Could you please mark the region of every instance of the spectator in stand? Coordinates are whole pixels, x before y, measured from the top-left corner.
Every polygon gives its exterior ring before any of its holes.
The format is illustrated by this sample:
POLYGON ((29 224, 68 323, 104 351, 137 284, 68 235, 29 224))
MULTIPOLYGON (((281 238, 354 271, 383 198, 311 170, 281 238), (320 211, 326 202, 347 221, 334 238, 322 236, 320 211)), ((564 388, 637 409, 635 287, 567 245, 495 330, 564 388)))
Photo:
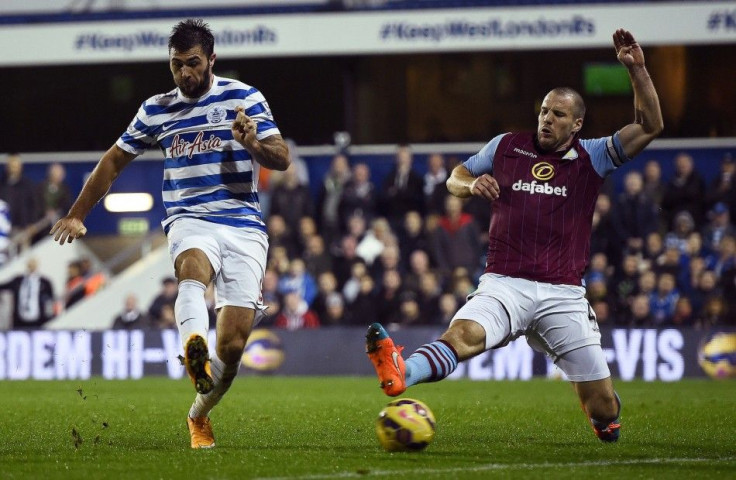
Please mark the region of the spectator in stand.
POLYGON ((691 214, 686 211, 680 211, 674 218, 671 231, 666 234, 664 239, 665 247, 675 246, 677 248, 682 252, 686 252, 688 247, 688 238, 692 232, 696 231, 696 224, 691 214))
POLYGON ((448 193, 445 184, 447 177, 447 170, 445 166, 445 160, 442 154, 438 153, 433 153, 428 156, 427 163, 427 171, 424 176, 424 185, 423 189, 425 197, 426 212, 429 214, 442 214, 444 207, 444 199, 448 193))
POLYGON ((45 216, 51 226, 68 211, 72 204, 72 200, 70 190, 67 184, 65 183, 66 171, 64 167, 61 163, 56 162, 48 166, 46 178, 41 183, 40 188, 45 216))
POLYGON ((269 256, 267 264, 267 267, 272 269, 280 276, 285 275, 288 271, 290 263, 289 255, 287 249, 283 246, 279 246, 270 248, 269 249, 269 256))
POLYGON ((321 319, 326 318, 327 310, 327 298, 334 293, 339 293, 337 280, 334 274, 330 271, 325 271, 317 277, 317 294, 310 307, 318 316, 321 319))
POLYGON ((329 170, 323 180, 318 197, 317 210, 319 228, 327 243, 329 244, 336 240, 342 234, 339 208, 344 190, 351 177, 351 172, 347 157, 343 153, 338 153, 333 158, 329 170))
POLYGON ((364 262, 361 260, 352 264, 352 267, 350 276, 342 286, 342 293, 351 308, 356 299, 360 295, 364 276, 370 276, 367 267, 364 262))
POLYGON ((479 240, 479 229, 472 216, 462 212, 462 199, 452 195, 447 197, 445 205, 445 214, 439 221, 439 227, 429 236, 433 251, 433 257, 437 262, 438 268, 442 274, 449 274, 455 267, 463 267, 474 274, 480 268, 480 258, 478 252, 481 247, 479 240))
POLYGON ((322 326, 332 326, 349 325, 352 321, 349 313, 346 309, 344 300, 340 293, 334 292, 327 297, 326 302, 326 311, 324 317, 320 317, 322 326))
POLYGON ((353 323, 357 325, 367 325, 376 319, 376 306, 378 303, 378 296, 376 290, 374 281, 370 275, 366 272, 358 279, 359 285, 359 290, 357 295, 353 301, 348 304, 348 310, 351 316, 353 323))
POLYGON ((365 219, 365 221, 371 221, 376 214, 378 199, 378 195, 375 187, 370 178, 371 174, 370 170, 367 164, 363 163, 359 163, 353 166, 351 179, 345 185, 338 209, 339 212, 341 231, 347 231, 348 219, 356 215, 365 219))
POLYGON ((354 264, 361 263, 365 267, 363 260, 356 253, 357 242, 356 238, 350 235, 346 235, 341 240, 340 248, 334 250, 333 261, 333 269, 338 281, 338 285, 342 288, 351 276, 354 264))
POLYGON ((620 323, 629 325, 629 326, 638 328, 651 326, 653 322, 650 306, 650 300, 649 295, 641 293, 635 296, 631 299, 630 315, 627 319, 621 318, 620 323))
POLYGON ((704 247, 708 253, 713 253, 717 251, 721 239, 726 235, 736 236, 736 229, 731 222, 729 208, 726 203, 718 202, 711 209, 708 213, 708 222, 703 230, 704 247))
POLYGON ((660 276, 665 273, 672 275, 675 279, 679 278, 683 269, 681 260, 682 254, 680 250, 676 244, 672 244, 667 246, 664 253, 659 257, 657 262, 653 267, 654 271, 660 276))
POLYGON ((315 280, 306 270, 305 264, 303 260, 299 258, 291 260, 288 273, 280 278, 278 288, 281 295, 285 297, 287 292, 291 292, 296 291, 307 304, 311 305, 317 294, 317 285, 315 280))
POLYGON ((650 308, 655 326, 667 325, 671 323, 675 312, 675 307, 679 298, 679 294, 676 288, 675 277, 669 273, 664 273, 659 276, 656 290, 650 296, 650 308))
POLYGON ((175 317, 175 309, 173 305, 168 304, 164 304, 161 309, 159 318, 154 322, 152 322, 155 327, 162 330, 174 329, 178 329, 175 317))
POLYGON ((357 254, 365 261, 368 266, 372 266, 374 262, 382 253, 388 245, 395 245, 397 241, 395 236, 389 223, 385 218, 380 217, 373 220, 370 228, 359 242, 357 246, 357 254))
POLYGON ((307 272, 315 278, 319 277, 323 273, 332 270, 332 256, 326 251, 325 242, 321 235, 313 235, 307 239, 306 248, 303 257, 307 272))
POLYGON ((172 277, 165 277, 161 283, 161 289, 159 293, 154 299, 149 307, 148 312, 150 319, 152 323, 159 324, 163 321, 168 312, 163 311, 165 306, 170 306, 173 310, 178 294, 178 284, 176 278, 172 277))
POLYGON ((606 277, 603 273, 595 271, 586 276, 585 284, 586 288, 586 297, 591 305, 600 301, 605 302, 609 302, 609 297, 606 277))
POLYGON ((346 235, 351 236, 356 239, 356 247, 363 239, 367 233, 367 229, 366 218, 358 214, 352 216, 347 220, 347 224, 346 235))
POLYGON ((451 293, 443 293, 439 299, 439 323, 442 325, 449 325, 455 313, 459 307, 456 297, 451 293))
POLYGON ((643 187, 644 192, 648 195, 654 204, 658 207, 660 206, 665 190, 665 184, 663 184, 661 166, 658 160, 650 160, 645 163, 643 171, 644 186, 643 187))
POLYGON ((384 179, 381 194, 381 211, 388 220, 393 229, 398 229, 407 211, 417 211, 424 215, 425 209, 423 187, 423 179, 413 168, 413 155, 411 149, 408 145, 398 145, 395 155, 395 166, 384 179))
POLYGON ((307 185, 300 183, 298 168, 293 162, 283 173, 280 183, 273 188, 270 209, 270 215, 281 215, 288 226, 297 227, 302 217, 314 217, 314 204, 311 193, 307 185))
POLYGON ((84 298, 93 295, 105 285, 107 280, 106 275, 102 272, 94 270, 91 260, 85 257, 77 261, 74 266, 77 268, 76 274, 71 281, 67 283, 66 308, 68 308, 84 298))
POLYGON ((13 298, 13 304, 12 325, 14 329, 39 328, 54 317, 54 296, 53 287, 49 279, 38 272, 38 261, 34 258, 30 258, 26 265, 26 272, 13 278, 7 282, 0 285, 0 291, 5 290, 12 292, 13 298))
POLYGON ((43 210, 41 202, 41 196, 36 185, 27 177, 23 173, 23 163, 19 154, 13 153, 8 156, 5 172, 5 177, 0 185, 0 198, 8 204, 13 231, 13 235, 19 235, 20 242, 28 246, 33 237, 41 227, 38 223, 43 217, 43 210))
POLYGON ((690 258, 687 264, 687 268, 681 272, 681 279, 683 280, 678 279, 678 288, 682 294, 690 297, 693 301, 693 307, 697 310, 702 306, 702 302, 698 302, 696 297, 699 285, 699 283, 703 273, 707 271, 705 260, 702 256, 695 256, 690 258))
POLYGON ((696 313, 696 316, 702 316, 707 302, 714 297, 722 297, 722 290, 719 284, 719 279, 713 271, 709 270, 703 270, 697 278, 695 288, 689 295, 693 302, 693 307, 696 313))
POLYGON ((611 201, 608 195, 601 193, 597 198, 592 221, 591 243, 590 250, 591 254, 600 253, 605 254, 611 264, 618 265, 622 250, 621 246, 617 239, 617 235, 611 212, 611 201))
POLYGON ((709 259, 708 268, 713 270, 718 277, 723 277, 726 272, 736 268, 736 237, 729 235, 724 235, 719 244, 717 257, 709 259))
POLYGON ((83 279, 81 272, 79 259, 68 263, 67 268, 67 277, 65 285, 64 300, 64 307, 67 308, 84 296, 83 289, 83 279))
POLYGON ((647 236, 642 260, 644 268, 649 269, 654 268, 657 262, 657 260, 664 252, 664 240, 661 234, 657 232, 653 232, 647 236))
POLYGON ((131 330, 136 329, 144 329, 149 327, 149 323, 145 312, 139 308, 137 295, 130 293, 125 297, 123 309, 115 318, 113 322, 112 328, 115 329, 131 330))
POLYGON ((440 280, 435 272, 431 271, 423 273, 420 278, 419 293, 417 299, 421 315, 423 318, 424 323, 438 324, 440 321, 440 316, 439 301, 442 291, 440 280))
POLYGON ((707 207, 712 209, 719 203, 724 205, 729 212, 736 212, 736 178, 733 176, 736 175, 736 165, 730 152, 726 152, 721 161, 719 174, 710 184, 706 194, 705 203, 707 207))
POLYGON ((620 319, 627 314, 632 298, 636 293, 639 277, 639 256, 629 253, 625 255, 619 268, 617 268, 611 280, 609 289, 612 299, 612 314, 616 319, 620 319))
POLYGON ((583 277, 587 279, 592 273, 598 273, 602 276, 604 281, 608 282, 608 281, 612 274, 614 269, 609 263, 608 257, 602 253, 596 253, 591 256, 591 258, 588 269, 588 273, 583 277))
POLYGON ((406 291, 401 294, 399 310, 400 314, 398 324, 401 327, 407 327, 431 323, 428 318, 423 317, 418 300, 417 294, 411 291, 406 291))
POLYGON ((459 267, 452 272, 450 287, 460 307, 467 302, 467 298, 471 293, 475 291, 475 283, 468 273, 466 269, 459 267))
POLYGON ((297 241, 298 247, 297 256, 303 256, 305 253, 307 248, 307 244, 310 238, 318 234, 317 222, 312 217, 302 217, 298 222, 297 241))
POLYGON ((626 174, 624 178, 624 191, 618 197, 612 210, 612 221, 617 234, 617 240, 625 245, 625 251, 636 253, 643 250, 645 238, 651 233, 658 230, 658 216, 655 203, 643 192, 643 177, 639 171, 633 170, 626 174))
POLYGON ((397 235, 402 258, 402 266, 404 270, 408 270, 410 259, 414 252, 418 250, 428 251, 428 243, 423 229, 424 223, 422 216, 417 211, 409 211, 405 216, 402 228, 400 228, 397 235))
POLYGON ((637 294, 641 294, 645 295, 649 297, 654 293, 657 286, 657 280, 658 282, 657 274, 651 270, 647 270, 642 272, 639 278, 637 294))
MULTIPOLYGON (((279 246, 286 249, 287 253, 290 257, 296 256, 299 250, 298 243, 296 239, 296 232, 292 230, 292 226, 288 225, 282 216, 274 214, 267 219, 267 233, 269 238, 270 251, 279 246)), ((271 251, 269 252, 269 259, 271 256, 271 251)))
POLYGON ((12 226, 11 221, 9 207, 7 203, 3 200, 0 200, 0 268, 6 263, 9 258, 10 252, 12 226))
POLYGON ((294 290, 286 292, 284 296, 284 304, 281 312, 277 315, 274 325, 277 328, 281 328, 289 330, 295 330, 309 328, 320 328, 320 320, 314 311, 310 310, 307 303, 302 297, 299 291, 294 290))
POLYGON ((695 317, 693 307, 690 299, 685 296, 680 296, 676 303, 673 315, 671 320, 671 324, 677 327, 688 327, 694 325, 695 317))
POLYGON ((377 317, 382 319, 387 323, 396 323, 399 321, 400 297, 403 292, 401 275, 395 270, 386 270, 383 274, 378 293, 377 317))
POLYGON ((661 205, 667 226, 672 226, 676 215, 683 210, 691 214, 696 226, 702 225, 703 218, 705 191, 705 183, 702 177, 694 168, 693 158, 689 154, 682 152, 677 154, 674 161, 675 167, 675 175, 666 183, 661 205))
POLYGON ((278 289, 279 275, 277 271, 273 268, 267 267, 264 274, 261 290, 262 288, 262 295, 278 295, 278 289))
POLYGON ((429 255, 424 250, 416 250, 410 255, 409 264, 409 269, 405 277, 404 282, 405 289, 410 290, 415 292, 419 292, 420 286, 420 277, 431 270, 429 255))
POLYGON ((718 296, 708 298, 703 308, 703 310, 696 321, 696 326, 703 329, 707 329, 713 327, 730 326, 734 325, 733 315, 729 314, 733 311, 724 298, 718 296))
POLYGON ((657 230, 662 233, 666 232, 669 227, 666 223, 664 216, 659 214, 660 209, 665 190, 665 185, 662 178, 661 164, 656 160, 650 160, 645 163, 643 170, 643 178, 644 180, 643 191, 651 200, 658 212, 657 230))
POLYGON ((614 320, 611 313, 610 304, 605 300, 597 300, 592 303, 591 307, 596 317, 596 320, 599 325, 607 325, 612 324, 614 320))
POLYGON ((385 272, 394 270, 400 273, 403 273, 402 266, 400 260, 400 252, 398 246, 395 244, 391 244, 386 246, 378 260, 369 268, 369 272, 376 282, 379 282, 385 272))

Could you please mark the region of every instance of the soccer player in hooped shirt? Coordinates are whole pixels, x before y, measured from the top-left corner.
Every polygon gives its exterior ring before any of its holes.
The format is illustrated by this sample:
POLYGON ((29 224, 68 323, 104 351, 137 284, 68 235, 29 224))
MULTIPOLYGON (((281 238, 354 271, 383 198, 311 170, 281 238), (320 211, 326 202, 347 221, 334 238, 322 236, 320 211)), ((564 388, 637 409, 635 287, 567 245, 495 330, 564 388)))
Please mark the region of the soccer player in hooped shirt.
POLYGON ((208 448, 216 445, 208 414, 229 388, 237 372, 246 341, 256 322, 256 311, 264 308, 260 296, 261 281, 264 275, 268 242, 256 190, 259 168, 285 170, 290 164, 288 149, 276 125, 264 96, 256 89, 241 82, 213 75, 214 38, 207 24, 200 20, 186 20, 174 26, 169 41, 169 65, 177 88, 167 93, 154 96, 144 102, 126 131, 102 157, 67 215, 53 226, 51 233, 60 244, 82 237, 88 231, 82 223, 94 205, 104 196, 119 173, 135 158, 149 148, 160 148, 164 153, 163 199, 167 214, 162 224, 167 236, 178 285, 175 314, 184 350, 184 364, 198 394, 187 417, 192 448, 208 448), (217 344, 214 351, 207 346, 208 314, 203 292, 211 280, 215 282, 217 318, 217 344))
POLYGON ((609 137, 586 140, 579 139, 585 112, 583 98, 570 88, 555 88, 546 95, 541 106, 536 132, 502 134, 494 138, 475 155, 454 169, 446 184, 451 194, 463 198, 475 195, 492 202, 493 214, 491 218, 486 266, 477 288, 455 315, 448 329, 437 341, 421 346, 405 362, 401 356, 402 347, 396 346, 380 324, 375 323, 368 328, 366 351, 376 370, 382 388, 387 395, 398 396, 413 384, 441 380, 453 372, 458 363, 524 335, 532 347, 549 355, 572 382, 595 433, 602 441, 615 442, 619 438, 621 402, 614 389, 607 363, 600 344, 600 332, 592 309, 585 298, 582 276, 587 265, 593 212, 599 190, 606 176, 643 150, 664 128, 657 94, 646 69, 643 51, 630 32, 620 29, 612 35, 618 61, 628 69, 634 93, 635 120, 609 137))

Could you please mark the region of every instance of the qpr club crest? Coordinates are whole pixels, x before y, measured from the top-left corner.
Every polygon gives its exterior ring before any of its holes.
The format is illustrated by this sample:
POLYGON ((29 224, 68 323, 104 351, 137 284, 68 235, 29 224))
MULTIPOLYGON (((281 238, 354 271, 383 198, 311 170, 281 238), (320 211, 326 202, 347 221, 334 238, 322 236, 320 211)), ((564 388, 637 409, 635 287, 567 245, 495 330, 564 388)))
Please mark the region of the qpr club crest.
POLYGON ((207 111, 206 116, 207 119, 210 124, 217 124, 223 122, 227 118, 227 113, 226 109, 222 106, 218 105, 214 105, 207 111))

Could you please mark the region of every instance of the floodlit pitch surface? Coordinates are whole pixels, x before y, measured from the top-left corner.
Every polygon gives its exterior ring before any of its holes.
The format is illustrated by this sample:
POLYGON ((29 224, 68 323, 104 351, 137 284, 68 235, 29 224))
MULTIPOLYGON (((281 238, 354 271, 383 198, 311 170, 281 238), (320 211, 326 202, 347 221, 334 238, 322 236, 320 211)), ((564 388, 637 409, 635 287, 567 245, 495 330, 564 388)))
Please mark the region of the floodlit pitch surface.
POLYGON ((0 478, 163 479, 331 479, 354 478, 424 479, 514 478, 670 478, 717 479, 734 478, 736 467, 736 381, 688 380, 675 383, 617 382, 617 388, 624 402, 622 436, 618 444, 602 444, 595 438, 568 383, 542 379, 526 382, 489 382, 449 381, 411 388, 410 395, 427 403, 437 416, 437 435, 431 446, 420 453, 385 453, 375 440, 374 419, 387 401, 373 379, 336 377, 297 378, 240 376, 212 415, 217 445, 213 450, 191 451, 185 419, 194 391, 189 381, 152 378, 135 381, 0 381, 0 478))

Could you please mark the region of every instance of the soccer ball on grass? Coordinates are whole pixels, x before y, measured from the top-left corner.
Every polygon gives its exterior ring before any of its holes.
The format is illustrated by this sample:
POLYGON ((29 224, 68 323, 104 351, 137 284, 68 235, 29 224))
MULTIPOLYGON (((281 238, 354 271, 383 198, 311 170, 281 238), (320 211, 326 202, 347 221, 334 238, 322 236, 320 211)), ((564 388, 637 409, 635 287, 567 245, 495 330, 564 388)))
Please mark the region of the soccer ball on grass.
POLYGON ((376 421, 376 430, 379 442, 384 449, 389 452, 400 451, 418 451, 427 447, 433 440, 435 433, 435 417, 427 405, 418 400, 407 398, 401 398, 388 403, 380 413, 376 421))

